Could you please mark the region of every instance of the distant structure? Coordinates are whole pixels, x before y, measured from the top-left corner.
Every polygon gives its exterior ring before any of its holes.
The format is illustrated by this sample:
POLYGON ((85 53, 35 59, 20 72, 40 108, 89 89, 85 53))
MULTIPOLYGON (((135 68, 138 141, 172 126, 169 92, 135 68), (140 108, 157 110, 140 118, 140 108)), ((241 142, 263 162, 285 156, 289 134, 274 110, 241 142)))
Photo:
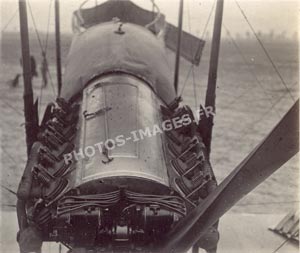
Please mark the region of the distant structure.
POLYGON ((10 83, 11 84, 11 88, 12 86, 13 88, 17 86, 18 86, 19 82, 19 77, 20 79, 21 74, 17 74, 14 79, 12 79, 10 83))
POLYGON ((269 33, 269 39, 272 40, 274 39, 274 31, 272 28, 269 33))
MULTIPOLYGON (((33 77, 38 77, 38 74, 36 68, 36 62, 34 56, 32 56, 30 57, 31 65, 31 77, 33 80, 33 77)), ((17 73, 14 78, 7 82, 12 86, 10 87, 16 88, 19 84, 19 79, 21 75, 20 73, 17 73)), ((20 60, 20 64, 22 67, 23 62, 21 57, 20 60)))

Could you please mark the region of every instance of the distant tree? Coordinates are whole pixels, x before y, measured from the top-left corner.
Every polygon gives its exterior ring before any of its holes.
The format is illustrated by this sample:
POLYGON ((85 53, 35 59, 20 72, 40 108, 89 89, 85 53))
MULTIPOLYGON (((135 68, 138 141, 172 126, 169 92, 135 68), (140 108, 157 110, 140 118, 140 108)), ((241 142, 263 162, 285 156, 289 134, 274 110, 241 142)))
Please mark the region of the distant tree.
POLYGON ((273 40, 274 36, 274 31, 272 28, 269 33, 269 39, 272 40, 273 40))

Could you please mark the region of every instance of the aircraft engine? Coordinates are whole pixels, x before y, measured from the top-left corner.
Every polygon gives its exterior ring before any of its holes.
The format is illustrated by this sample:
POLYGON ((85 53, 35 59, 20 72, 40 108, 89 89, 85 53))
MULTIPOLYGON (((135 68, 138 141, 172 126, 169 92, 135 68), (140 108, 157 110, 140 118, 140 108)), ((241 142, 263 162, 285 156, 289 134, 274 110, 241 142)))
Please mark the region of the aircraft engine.
MULTIPOLYGON (((171 85, 165 57, 162 46, 155 36, 145 29, 132 24, 125 24, 121 29, 120 24, 110 23, 91 28, 74 39, 68 58, 61 97, 54 103, 48 105, 38 135, 38 141, 34 143, 18 191, 18 215, 21 231, 34 227, 39 232, 41 241, 52 241, 61 242, 75 252, 86 249, 95 250, 87 252, 147 252, 185 216, 197 205, 201 203, 216 186, 216 181, 192 112, 188 106, 179 106, 179 99, 174 96, 174 89, 171 85), (118 34, 118 26, 123 33, 118 34), (136 50, 133 45, 141 45, 136 50), (104 46, 111 42, 110 47, 104 46), (109 59, 110 54, 115 59, 109 59)), ((23 241, 21 233, 19 243, 23 241)))

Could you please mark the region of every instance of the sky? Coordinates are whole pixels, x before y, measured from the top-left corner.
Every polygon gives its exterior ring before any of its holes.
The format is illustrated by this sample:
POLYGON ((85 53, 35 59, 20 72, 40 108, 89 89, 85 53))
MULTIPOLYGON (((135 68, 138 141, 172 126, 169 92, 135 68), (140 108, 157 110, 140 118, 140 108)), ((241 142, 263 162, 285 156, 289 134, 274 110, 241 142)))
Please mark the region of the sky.
MULTIPOLYGON (((298 30, 299 14, 299 0, 237 0, 245 12, 249 20, 257 32, 258 30, 265 34, 269 34, 272 30, 277 35, 284 35, 288 37, 294 36, 298 30)), ((214 0, 185 0, 184 11, 184 29, 195 34, 200 34, 202 33, 210 11, 213 5, 214 0)), ((244 36, 250 30, 236 5, 235 0, 225 0, 224 13, 224 24, 228 27, 232 34, 244 36)), ((17 0, 0 0, 1 6, 1 17, 0 21, 1 31, 19 31, 18 2, 17 0), (9 21, 13 17, 11 22, 7 25, 9 21)), ((27 0, 31 7, 38 30, 47 31, 47 25, 49 5, 51 0, 27 0)), ((79 7, 83 0, 60 0, 61 16, 61 31, 67 33, 72 32, 71 27, 71 22, 72 12, 79 7)), ((165 14, 168 21, 176 25, 177 23, 179 0, 155 0, 161 11, 165 14)), ((152 5, 150 0, 133 0, 133 2, 146 9, 151 9, 152 5)), ((52 6, 50 16, 50 31, 54 32, 54 1, 52 0, 52 6)), ((28 9, 29 29, 33 30, 33 23, 28 9)), ((90 6, 94 5, 96 1, 99 3, 105 2, 100 0, 91 0, 85 6, 90 6)), ((208 30, 211 31, 213 22, 212 17, 208 30)))

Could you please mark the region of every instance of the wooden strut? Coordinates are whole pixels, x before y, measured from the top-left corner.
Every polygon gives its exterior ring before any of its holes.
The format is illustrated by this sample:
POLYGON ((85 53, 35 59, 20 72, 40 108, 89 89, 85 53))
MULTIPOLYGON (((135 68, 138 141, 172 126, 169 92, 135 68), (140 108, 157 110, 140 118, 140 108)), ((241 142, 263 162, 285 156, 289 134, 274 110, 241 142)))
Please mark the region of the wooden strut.
POLYGON ((60 95, 62 83, 62 79, 61 62, 61 54, 60 35, 60 11, 59 0, 55 0, 55 25, 56 51, 56 56, 57 74, 57 78, 58 94, 58 98, 60 95))
POLYGON ((183 16, 183 0, 180 0, 179 14, 178 27, 178 32, 177 45, 176 58, 175 63, 174 80, 174 86, 176 94, 177 94, 178 90, 178 83, 179 71, 180 63, 181 45, 182 30, 183 16))
MULTIPOLYGON (((218 0, 217 2, 215 15, 213 36, 211 52, 209 69, 208 82, 206 94, 205 105, 206 108, 212 108, 214 113, 216 112, 215 102, 216 98, 216 90, 217 76, 218 66, 219 54, 221 34, 224 0, 218 0)), ((210 115, 199 122, 199 126, 201 134, 203 138, 203 141, 207 148, 208 155, 210 155, 212 135, 213 125, 214 119, 214 115, 210 115)))
POLYGON ((20 25, 22 56, 23 75, 24 83, 24 94, 23 92, 24 103, 25 129, 26 135, 27 153, 28 157, 33 143, 36 141, 38 129, 37 114, 36 106, 34 105, 33 100, 32 80, 31 71, 31 65, 30 52, 28 30, 27 12, 26 5, 26 0, 19 0, 20 25))

